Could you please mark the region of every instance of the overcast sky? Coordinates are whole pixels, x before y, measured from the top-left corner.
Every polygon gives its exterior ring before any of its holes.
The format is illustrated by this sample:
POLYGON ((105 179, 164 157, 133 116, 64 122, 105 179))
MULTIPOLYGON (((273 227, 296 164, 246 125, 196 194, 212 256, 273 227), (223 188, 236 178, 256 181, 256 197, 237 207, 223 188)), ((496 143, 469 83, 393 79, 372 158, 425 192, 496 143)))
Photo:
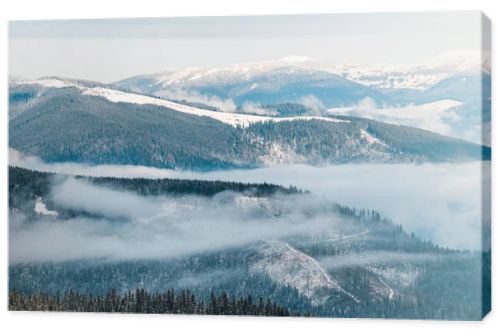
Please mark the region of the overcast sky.
POLYGON ((373 63, 417 63, 433 56, 459 49, 480 49, 480 14, 476 12, 423 12, 398 14, 346 14, 290 16, 226 17, 135 19, 44 21, 16 21, 9 24, 9 60, 10 74, 31 78, 55 75, 59 76, 110 82, 139 74, 153 73, 188 67, 209 67, 244 62, 275 59, 290 55, 301 55, 329 61, 351 61, 373 63))

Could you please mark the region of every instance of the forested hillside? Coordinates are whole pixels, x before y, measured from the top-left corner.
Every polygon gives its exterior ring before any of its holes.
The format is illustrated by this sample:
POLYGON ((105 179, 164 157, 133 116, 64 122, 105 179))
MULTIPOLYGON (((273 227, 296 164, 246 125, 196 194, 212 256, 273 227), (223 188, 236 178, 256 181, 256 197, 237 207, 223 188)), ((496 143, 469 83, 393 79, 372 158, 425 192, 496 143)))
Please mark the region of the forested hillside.
MULTIPOLYGON (((75 178, 95 187, 93 196, 99 196, 95 189, 111 189, 115 192, 104 191, 104 196, 134 193, 155 203, 162 200, 167 207, 180 204, 179 211, 173 211, 155 221, 137 220, 132 216, 110 216, 104 211, 95 211, 88 207, 69 207, 54 196, 54 189, 68 181, 67 176, 10 168, 9 176, 10 238, 24 238, 33 231, 37 238, 43 238, 43 229, 60 233, 60 228, 71 228, 73 241, 97 223, 99 238, 111 233, 113 240, 121 239, 124 228, 128 248, 136 247, 133 240, 144 238, 152 231, 154 238, 147 242, 153 243, 166 237, 158 227, 166 226, 167 235, 174 234, 174 239, 165 239, 162 244, 184 239, 179 245, 196 247, 179 255, 163 253, 134 258, 142 250, 137 248, 130 259, 127 254, 118 253, 112 258, 97 256, 61 260, 11 261, 9 268, 10 309, 38 309, 135 312, 139 309, 145 312, 174 312, 208 314, 263 314, 276 315, 297 314, 336 317, 373 317, 463 319, 477 319, 489 310, 489 252, 458 251, 439 247, 410 233, 373 210, 358 210, 322 201, 303 191, 264 184, 245 184, 225 182, 99 178, 75 178), (189 234, 196 234, 199 227, 184 229, 194 223, 191 213, 202 209, 204 205, 218 208, 216 219, 206 221, 210 226, 193 245, 189 234), (197 300, 188 306, 169 306, 159 301, 166 299, 165 290, 191 293, 197 300), (222 247, 214 244, 222 239, 239 239, 238 233, 252 233, 262 228, 273 232, 265 238, 248 239, 222 247), (192 195, 210 199, 230 190, 234 195, 212 202, 195 201, 192 195), (251 227, 235 233, 229 225, 219 224, 229 219, 233 224, 251 227), (211 246, 198 251, 197 244, 206 240, 213 240, 211 246), (234 300, 220 310, 227 296, 234 300), (304 224, 296 233, 282 232, 297 229, 297 223, 304 224), (262 305, 258 297, 266 297, 262 305), (273 305, 269 312, 264 305, 273 305)), ((22 254, 29 254, 32 243, 22 247, 22 254)), ((84 246, 92 249, 93 242, 91 238, 84 246)), ((95 198, 96 201, 112 201, 112 198, 95 198)), ((11 257, 20 252, 11 250, 11 257)), ((112 248, 113 241, 104 248, 112 248)), ((71 251, 79 249, 76 243, 71 251)))
MULTIPOLYGON (((82 93, 80 88, 70 87, 40 90, 37 85, 15 86, 11 91, 11 115, 9 125, 9 146, 24 154, 38 157, 47 162, 72 162, 94 164, 140 165, 163 168, 203 171, 238 168, 253 168, 278 164, 300 163, 313 164, 361 162, 395 163, 400 162, 449 162, 490 159, 489 148, 410 127, 398 126, 357 118, 293 118, 285 120, 265 118, 258 122, 252 121, 250 126, 234 126, 209 117, 182 112, 161 105, 114 102, 107 98, 82 93)), ((282 104, 270 108, 290 110, 293 114, 296 107, 292 104, 282 104)), ((203 110, 208 115, 214 113, 220 117, 234 117, 223 112, 203 110)), ((120 98, 129 99, 127 93, 108 90, 107 94, 119 94, 120 98)), ((142 97, 134 95, 134 99, 142 97)))

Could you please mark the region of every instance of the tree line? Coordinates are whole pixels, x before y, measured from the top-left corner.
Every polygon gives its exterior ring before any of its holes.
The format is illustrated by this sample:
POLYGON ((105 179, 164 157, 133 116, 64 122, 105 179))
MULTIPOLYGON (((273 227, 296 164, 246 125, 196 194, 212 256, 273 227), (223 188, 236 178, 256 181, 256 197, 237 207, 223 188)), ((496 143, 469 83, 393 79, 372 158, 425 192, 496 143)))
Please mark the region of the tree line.
POLYGON ((278 305, 269 299, 265 300, 261 297, 255 299, 250 295, 243 297, 228 296, 225 291, 219 294, 211 293, 208 301, 198 298, 188 290, 181 290, 177 292, 172 288, 160 293, 151 293, 142 288, 137 288, 134 292, 130 291, 123 294, 118 294, 116 289, 112 289, 104 295, 98 295, 82 294, 71 289, 63 295, 52 295, 45 293, 24 294, 17 290, 9 291, 9 311, 58 311, 81 312, 107 312, 130 313, 175 314, 222 315, 279 316, 301 316, 297 313, 291 313, 287 307, 278 305))

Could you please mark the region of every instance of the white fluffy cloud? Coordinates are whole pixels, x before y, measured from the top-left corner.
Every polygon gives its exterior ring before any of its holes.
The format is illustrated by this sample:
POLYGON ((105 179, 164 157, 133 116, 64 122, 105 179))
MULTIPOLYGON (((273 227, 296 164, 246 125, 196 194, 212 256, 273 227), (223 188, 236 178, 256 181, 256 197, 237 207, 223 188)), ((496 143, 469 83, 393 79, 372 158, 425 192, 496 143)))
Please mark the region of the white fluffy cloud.
POLYGON ((322 102, 318 98, 313 95, 308 95, 302 97, 299 102, 300 103, 309 108, 311 113, 318 116, 323 115, 323 114, 326 109, 322 102))
POLYGON ((251 102, 250 101, 246 101, 242 106, 242 111, 245 113, 264 116, 275 116, 279 113, 273 110, 263 108, 260 104, 251 102))

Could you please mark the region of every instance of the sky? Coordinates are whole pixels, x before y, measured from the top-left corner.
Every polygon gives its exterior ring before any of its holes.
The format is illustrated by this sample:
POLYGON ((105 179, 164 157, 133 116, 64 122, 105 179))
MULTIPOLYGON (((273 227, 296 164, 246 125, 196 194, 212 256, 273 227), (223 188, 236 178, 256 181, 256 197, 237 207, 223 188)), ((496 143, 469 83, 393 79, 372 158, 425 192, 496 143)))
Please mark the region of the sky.
POLYGON ((459 49, 480 49, 480 12, 421 12, 417 13, 338 14, 324 15, 168 18, 134 19, 34 21, 12 21, 9 25, 9 74, 33 79, 45 76, 56 76, 92 80, 108 83, 136 75, 190 67, 214 67, 237 63, 270 60, 292 55, 300 55, 328 61, 342 61, 370 63, 392 63, 403 64, 418 63, 434 56, 459 49))

